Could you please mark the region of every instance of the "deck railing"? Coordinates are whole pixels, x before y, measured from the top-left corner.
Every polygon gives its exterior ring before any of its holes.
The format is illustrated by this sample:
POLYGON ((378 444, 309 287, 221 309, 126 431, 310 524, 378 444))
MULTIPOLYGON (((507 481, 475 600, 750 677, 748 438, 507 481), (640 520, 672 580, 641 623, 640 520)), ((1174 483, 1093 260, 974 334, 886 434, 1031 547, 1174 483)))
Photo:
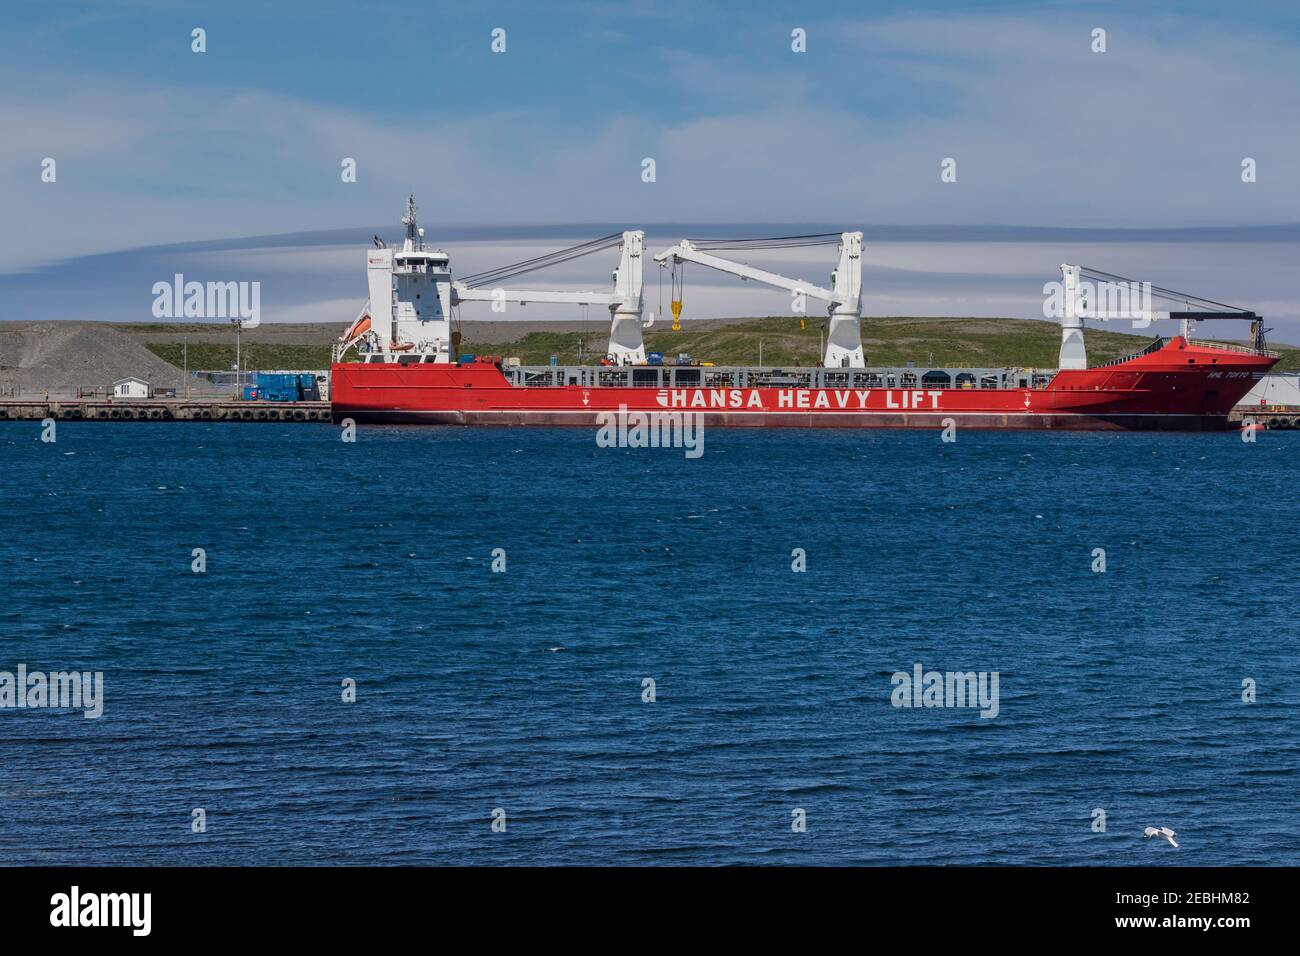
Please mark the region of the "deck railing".
POLYGON ((1228 350, 1240 353, 1276 358, 1281 356, 1279 352, 1265 349, 1257 349, 1253 347, 1220 341, 1208 340, 1189 340, 1190 345, 1228 350))
POLYGON ((869 369, 848 369, 811 367, 653 366, 558 366, 506 366, 504 370, 513 384, 531 387, 577 386, 581 387, 730 389, 735 388, 821 389, 880 389, 973 390, 1009 388, 1042 388, 1056 372, 1021 368, 926 368, 884 367, 869 369))
POLYGON ((1117 365, 1156 351, 1164 347, 1168 340, 1161 337, 1157 339, 1141 350, 1092 367, 1095 368, 1103 368, 1117 365))

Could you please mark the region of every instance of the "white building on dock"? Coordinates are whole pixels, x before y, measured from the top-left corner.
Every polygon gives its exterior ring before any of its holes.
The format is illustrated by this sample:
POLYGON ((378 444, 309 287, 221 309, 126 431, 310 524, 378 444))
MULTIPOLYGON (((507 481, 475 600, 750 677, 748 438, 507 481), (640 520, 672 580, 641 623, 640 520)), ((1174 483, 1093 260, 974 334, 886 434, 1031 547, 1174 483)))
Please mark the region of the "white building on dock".
POLYGON ((1300 407, 1300 373, 1289 373, 1271 373, 1264 376, 1238 404, 1238 408, 1254 408, 1279 406, 1290 407, 1300 407))
POLYGON ((115 398, 147 399, 152 397, 153 391, 152 387, 147 381, 134 377, 129 377, 113 382, 113 394, 115 398))

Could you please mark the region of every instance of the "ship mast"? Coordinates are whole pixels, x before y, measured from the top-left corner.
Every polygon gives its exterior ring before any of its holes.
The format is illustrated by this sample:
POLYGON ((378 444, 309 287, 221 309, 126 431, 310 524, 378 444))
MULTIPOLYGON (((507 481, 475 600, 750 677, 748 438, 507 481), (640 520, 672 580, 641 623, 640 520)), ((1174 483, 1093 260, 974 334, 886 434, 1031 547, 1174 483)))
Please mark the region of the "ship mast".
POLYGON ((418 227, 416 215, 417 207, 414 201, 413 194, 409 194, 405 214, 401 220, 406 230, 403 251, 423 251, 423 230, 418 227))

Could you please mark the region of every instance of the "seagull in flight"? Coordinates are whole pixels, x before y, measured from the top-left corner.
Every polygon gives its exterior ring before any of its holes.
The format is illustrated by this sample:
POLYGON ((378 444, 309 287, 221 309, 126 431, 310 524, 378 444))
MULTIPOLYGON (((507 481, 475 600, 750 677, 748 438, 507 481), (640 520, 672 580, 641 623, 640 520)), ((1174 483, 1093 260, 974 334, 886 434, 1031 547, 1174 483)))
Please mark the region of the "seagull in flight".
POLYGON ((1176 849, 1179 845, 1175 840, 1176 832, 1168 827, 1154 828, 1156 827, 1146 827, 1144 831, 1144 836, 1148 838, 1159 836, 1164 837, 1176 849))

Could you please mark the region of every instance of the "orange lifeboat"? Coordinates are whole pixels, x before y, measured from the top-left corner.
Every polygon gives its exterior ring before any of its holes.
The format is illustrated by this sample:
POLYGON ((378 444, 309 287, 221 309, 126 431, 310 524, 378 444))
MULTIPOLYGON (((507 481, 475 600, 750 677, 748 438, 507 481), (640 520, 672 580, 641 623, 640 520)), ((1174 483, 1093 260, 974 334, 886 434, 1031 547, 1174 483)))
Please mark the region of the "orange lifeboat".
POLYGON ((368 313, 363 313, 349 328, 340 338, 339 341, 344 342, 350 342, 359 337, 367 333, 371 328, 371 318, 368 313))

